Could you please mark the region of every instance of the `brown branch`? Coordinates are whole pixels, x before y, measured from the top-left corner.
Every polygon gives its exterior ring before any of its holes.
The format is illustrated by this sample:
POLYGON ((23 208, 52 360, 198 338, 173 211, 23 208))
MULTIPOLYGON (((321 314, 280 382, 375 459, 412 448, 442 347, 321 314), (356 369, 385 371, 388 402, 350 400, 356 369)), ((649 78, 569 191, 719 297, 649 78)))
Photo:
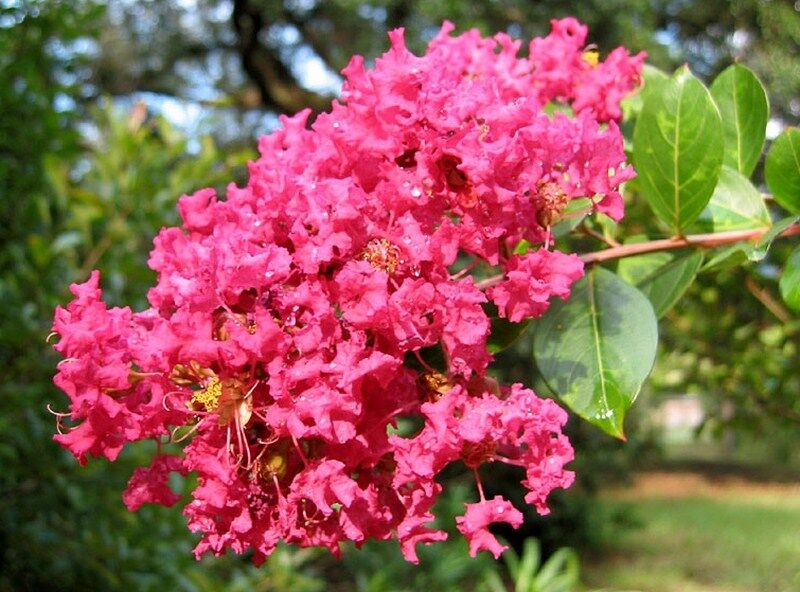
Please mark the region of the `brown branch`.
POLYGON ((79 278, 86 278, 102 256, 112 245, 112 240, 109 234, 105 234, 95 245, 87 255, 78 273, 79 278))
MULTIPOLYGON (((679 249, 688 247, 701 248, 713 248, 737 242, 756 241, 769 231, 769 226, 760 229, 750 230, 741 230, 692 235, 662 239, 641 243, 618 246, 595 252, 580 255, 580 259, 586 264, 597 263, 632 256, 655 252, 679 249)), ((498 284, 505 278, 500 274, 478 281, 475 286, 483 290, 498 284)), ((793 224, 775 238, 800 235, 800 224, 793 224)))
POLYGON ((488 288, 492 287, 498 284, 504 280, 504 274, 499 274, 477 282, 475 285, 479 290, 484 290, 488 288))
MULTIPOLYGON (((284 19, 285 19, 301 32, 304 40, 308 43, 311 48, 330 70, 337 73, 340 68, 336 65, 336 61, 331 51, 335 44, 330 44, 330 39, 326 39, 324 35, 321 35, 314 31, 307 18, 303 19, 298 18, 286 5, 286 3, 282 3, 283 9, 281 13, 284 19)), ((315 14, 320 8, 317 6, 312 9, 311 14, 315 14)))
POLYGON ((747 277, 745 281, 746 286, 749 292, 757 299, 779 320, 784 323, 788 322, 791 318, 791 314, 777 301, 767 289, 759 286, 751 277, 747 277))
MULTIPOLYGON (((673 237, 641 243, 624 245, 581 255, 581 260, 585 263, 595 263, 618 259, 631 256, 660 251, 672 250, 689 247, 702 248, 713 248, 737 242, 756 241, 769 231, 769 227, 752 230, 741 230, 673 237)), ((794 224, 782 232, 779 236, 782 237, 800 234, 800 224, 794 224)))
POLYGON ((285 112, 294 112, 309 106, 314 112, 320 112, 330 107, 331 98, 302 88, 289 69, 274 53, 261 42, 260 35, 270 27, 262 10, 249 0, 234 0, 232 19, 244 70, 257 87, 265 106, 285 112))
POLYGON ((755 392, 750 392, 752 397, 758 405, 769 412, 773 413, 790 421, 800 423, 800 412, 772 400, 763 394, 755 392))

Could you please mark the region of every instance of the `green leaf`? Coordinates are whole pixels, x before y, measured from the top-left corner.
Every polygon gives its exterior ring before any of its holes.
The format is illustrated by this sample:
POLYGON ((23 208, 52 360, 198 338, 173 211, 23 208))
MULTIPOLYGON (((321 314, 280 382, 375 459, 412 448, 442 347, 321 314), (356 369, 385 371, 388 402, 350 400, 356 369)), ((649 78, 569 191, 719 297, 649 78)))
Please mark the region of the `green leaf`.
POLYGON ((771 220, 763 198, 760 193, 749 180, 735 170, 727 166, 722 166, 720 178, 708 205, 699 218, 699 226, 710 232, 718 232, 734 230, 744 230, 770 226, 771 220))
POLYGON ((702 268, 702 271, 720 270, 738 266, 748 261, 748 250, 752 250, 753 246, 749 243, 736 243, 717 250, 702 268))
POLYGON ((703 254, 700 250, 675 260, 658 269, 648 277, 638 283, 638 287, 649 299, 658 318, 662 317, 676 303, 691 284, 700 268, 703 260, 703 254))
POLYGON ((762 235, 755 243, 744 241, 730 245, 718 251, 703 267, 703 271, 729 267, 740 264, 746 261, 757 262, 765 258, 772 243, 779 235, 799 220, 798 216, 790 216, 774 223, 769 230, 762 235))
MULTIPOLYGON (((665 252, 654 252, 635 256, 627 257, 621 260, 618 265, 617 274, 628 283, 634 286, 649 276, 655 270, 669 263, 673 258, 672 254, 665 252)), ((626 240, 625 244, 629 244, 626 240)))
POLYGON ((513 251, 514 255, 524 255, 530 250, 531 246, 530 242, 524 239, 522 239, 516 246, 513 251))
MULTIPOLYGON (((668 252, 662 251, 643 254, 620 259, 617 268, 617 275, 630 284, 635 286, 641 281, 651 275, 653 271, 663 266, 673 259, 673 255, 668 252)), ((647 235, 634 235, 626 239, 623 244, 637 244, 649 241, 647 235)))
POLYGON ((800 311, 800 247, 797 247, 791 254, 786 264, 781 278, 779 284, 781 295, 783 299, 789 307, 796 311, 800 311))
POLYGON ((584 198, 572 199, 565 208, 561 216, 561 220, 552 226, 551 231, 553 236, 558 238, 570 233, 575 229, 592 209, 593 201, 589 198, 584 198))
POLYGON ((534 355, 538 369, 550 388, 576 413, 615 437, 624 438, 623 423, 625 414, 635 399, 654 362, 657 344, 657 321, 650 302, 643 294, 609 271, 599 267, 590 270, 574 287, 568 302, 555 302, 535 324, 534 355))
POLYGON ((534 590, 538 591, 559 592, 570 592, 578 585, 580 578, 580 565, 578 555, 572 548, 562 547, 552 554, 541 568, 536 577, 534 590))
POLYGON ((516 573, 512 573, 515 584, 515 590, 521 592, 526 592, 531 589, 533 581, 540 564, 541 557, 540 546, 538 540, 531 538, 525 540, 523 552, 521 559, 517 564, 516 573))
POLYGON ((670 77, 667 73, 649 64, 644 64, 642 75, 644 82, 640 95, 645 99, 650 94, 659 92, 663 84, 669 81, 670 77))
POLYGON ((779 135, 770 149, 765 162, 765 180, 776 201, 787 210, 792 213, 800 213, 800 129, 794 128, 789 128, 779 135))
POLYGON ((757 241, 753 250, 747 257, 752 261, 760 261, 766 257, 768 251, 773 241, 777 238, 786 230, 798 221, 798 216, 790 216, 774 223, 770 229, 757 241))
POLYGON ((724 136, 724 164, 740 172, 747 178, 751 175, 759 159, 764 143, 769 111, 768 99, 764 87, 752 71, 740 64, 734 64, 721 73, 712 83, 710 91, 721 113, 724 136))
POLYGON ((723 157, 723 135, 720 114, 705 86, 689 72, 688 67, 683 67, 645 98, 645 104, 635 126, 633 158, 642 193, 657 216, 679 233, 696 219, 708 202, 718 181, 723 157))
POLYGON ((554 116, 557 114, 564 114, 571 117, 575 114, 571 106, 569 105, 554 101, 552 101, 543 106, 543 112, 549 116, 554 116))
POLYGON ((491 317, 491 331, 488 343, 488 349, 493 355, 503 351, 515 343, 519 337, 523 334, 529 325, 529 321, 519 322, 515 323, 499 317, 491 317))

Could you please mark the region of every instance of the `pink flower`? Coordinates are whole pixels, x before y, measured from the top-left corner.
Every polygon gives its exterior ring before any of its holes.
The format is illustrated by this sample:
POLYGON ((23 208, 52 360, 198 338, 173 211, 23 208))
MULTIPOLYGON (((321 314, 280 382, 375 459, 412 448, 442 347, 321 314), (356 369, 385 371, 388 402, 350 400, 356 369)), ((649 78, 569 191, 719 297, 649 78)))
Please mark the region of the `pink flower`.
POLYGON ((138 510, 144 503, 153 503, 171 507, 180 499, 180 495, 170 489, 168 483, 170 473, 175 472, 186 475, 182 458, 170 455, 161 455, 154 458, 150 466, 145 468, 137 468, 130 480, 127 488, 123 495, 123 500, 127 508, 131 511, 138 510))
POLYGON ((506 262, 505 280, 488 291, 489 296, 497 305, 500 316, 508 319, 513 322, 519 322, 527 318, 534 318, 542 315, 548 309, 551 298, 558 297, 567 300, 572 284, 583 275, 583 264, 577 256, 541 249, 522 256, 514 255, 506 262))
POLYGON ((595 209, 619 220, 624 211, 619 185, 632 177, 617 124, 620 100, 637 86, 643 57, 615 49, 603 63, 586 45, 587 28, 571 18, 553 22, 553 33, 530 43, 530 57, 519 57, 520 43, 503 34, 486 39, 475 29, 456 36, 447 22, 421 57, 407 51, 401 29, 390 33, 391 49, 369 69, 358 55, 346 67, 342 98, 308 128, 309 109, 281 119, 281 128, 259 141, 260 158, 250 163, 246 186, 229 186, 224 198, 209 188, 179 198, 182 227, 161 230, 148 260, 158 279, 147 295, 151 308, 138 312, 104 305, 96 271, 86 283, 71 286, 75 299, 55 314, 56 349, 63 357, 54 380, 70 400, 56 440, 84 463, 90 455, 114 460, 128 442, 150 438, 184 448, 135 471, 122 498, 131 510, 145 503, 175 504, 180 497, 168 488, 170 473, 197 475, 185 513, 190 529, 201 534, 194 554, 252 551, 259 564, 283 541, 305 547, 322 546, 339 555, 341 543, 396 538, 407 561, 417 562, 416 545, 443 540, 447 533, 433 526, 433 507, 443 488, 435 479, 450 463, 461 462, 474 472, 479 499, 456 521, 473 554, 485 549, 497 556, 504 548, 487 529, 494 521, 519 526, 522 514, 503 498, 485 499, 477 470, 486 463, 502 462, 518 467, 528 502, 545 514, 550 491, 571 485, 572 448, 562 431, 567 416, 557 405, 518 385, 503 388, 487 375, 490 300, 502 316, 516 322, 543 314, 553 297, 567 298, 583 267, 576 256, 549 250, 550 230, 574 198, 591 198, 595 209), (576 117, 546 115, 544 106, 552 100, 571 105, 576 117), (503 280, 484 291, 471 272, 503 273, 503 280), (406 416, 422 425, 415 434, 401 438, 395 430, 406 416), (508 254, 523 238, 532 245, 527 255, 508 254))
POLYGON ((469 554, 474 557, 480 550, 486 550, 492 553, 495 558, 499 558, 500 554, 507 549, 506 545, 501 545, 489 531, 488 526, 493 523, 504 522, 515 528, 519 527, 523 521, 523 515, 511 503, 499 496, 496 496, 492 499, 466 505, 467 509, 465 515, 456 518, 458 529, 466 538, 469 544, 469 554))

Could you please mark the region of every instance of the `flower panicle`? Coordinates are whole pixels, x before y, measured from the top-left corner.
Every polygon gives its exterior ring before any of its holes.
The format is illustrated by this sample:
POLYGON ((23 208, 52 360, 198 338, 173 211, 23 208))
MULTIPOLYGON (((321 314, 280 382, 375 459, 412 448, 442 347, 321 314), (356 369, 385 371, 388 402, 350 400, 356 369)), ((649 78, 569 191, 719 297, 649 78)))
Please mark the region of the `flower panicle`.
POLYGON ((68 363, 59 364, 55 382, 71 400, 69 413, 59 413, 58 441, 82 462, 101 455, 113 461, 128 442, 155 438, 160 446, 150 465, 136 470, 122 498, 132 511, 146 503, 175 504, 181 498, 169 488, 169 475, 195 473, 198 481, 184 510, 190 529, 202 534, 195 554, 253 551, 259 563, 282 541, 302 546, 323 546, 338 555, 341 542, 398 539, 406 560, 417 562, 416 545, 442 540, 447 534, 430 526, 433 506, 443 487, 435 479, 450 463, 463 462, 475 473, 478 498, 456 522, 474 554, 485 549, 498 556, 503 547, 487 530, 494 521, 519 526, 522 514, 502 497, 486 498, 477 473, 482 465, 500 462, 520 467, 529 505, 546 514, 548 493, 571 484, 572 447, 562 432, 566 412, 520 385, 502 386, 489 376, 490 305, 512 323, 542 315, 554 297, 566 299, 584 269, 577 256, 552 249, 550 231, 572 200, 589 197, 595 209, 619 220, 624 211, 619 186, 632 177, 618 127, 620 100, 638 86, 643 56, 617 49, 604 59, 586 41, 587 29, 573 18, 553 21, 550 35, 530 42, 528 57, 519 56, 520 43, 503 34, 485 39, 475 30, 455 36, 447 22, 421 57, 407 51, 401 30, 390 33, 391 47, 369 70, 358 56, 347 67, 340 101, 308 127, 308 110, 282 119, 282 128, 259 140, 260 158, 251 164, 248 184, 230 187, 224 201, 208 188, 179 199, 182 227, 161 230, 148 263, 158 274, 145 311, 109 307, 102 300, 99 272, 71 288, 75 299, 55 314, 56 348, 68 363), (483 289, 470 273, 492 267, 502 278, 483 289), (415 434, 398 434, 398 417, 415 416, 422 426, 415 434), (550 115, 545 106, 556 101, 569 107, 574 115, 550 115), (522 239, 531 246, 526 254, 513 254, 522 239))

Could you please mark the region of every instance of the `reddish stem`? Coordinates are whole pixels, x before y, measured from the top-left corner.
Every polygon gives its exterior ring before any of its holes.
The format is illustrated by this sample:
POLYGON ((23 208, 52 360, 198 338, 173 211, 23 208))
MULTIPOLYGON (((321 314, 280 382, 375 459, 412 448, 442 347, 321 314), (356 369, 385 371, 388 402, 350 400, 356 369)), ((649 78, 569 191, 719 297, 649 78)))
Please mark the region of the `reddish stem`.
MULTIPOLYGON (((617 259, 646 253, 678 249, 688 247, 711 248, 742 241, 755 241, 762 237, 770 228, 767 227, 751 230, 741 230, 702 234, 680 236, 641 243, 624 245, 581 255, 581 260, 585 263, 594 263, 617 259)), ((779 236, 782 237, 800 234, 800 224, 794 224, 782 232, 779 236)))
MULTIPOLYGON (((742 241, 756 241, 769 231, 769 226, 757 229, 749 230, 740 230, 672 237, 667 239, 660 239, 641 243, 621 245, 598 251, 580 255, 580 259, 586 264, 597 263, 653 252, 672 250, 690 247, 707 249, 742 241)), ((479 289, 483 290, 503 282, 504 276, 500 274, 485 279, 475 284, 479 289)), ((775 238, 800 235, 800 224, 793 224, 775 238)))

